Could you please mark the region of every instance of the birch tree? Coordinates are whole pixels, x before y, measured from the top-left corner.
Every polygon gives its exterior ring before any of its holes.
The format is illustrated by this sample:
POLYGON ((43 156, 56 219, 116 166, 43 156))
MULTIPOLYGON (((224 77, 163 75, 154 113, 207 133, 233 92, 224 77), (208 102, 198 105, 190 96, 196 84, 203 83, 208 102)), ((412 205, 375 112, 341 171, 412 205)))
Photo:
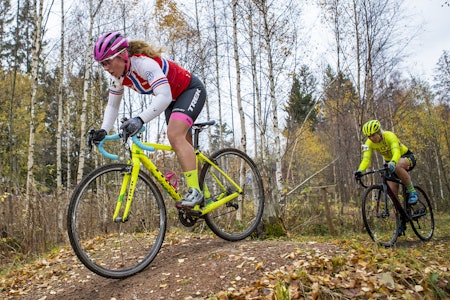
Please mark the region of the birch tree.
POLYGON ((26 220, 28 220, 27 233, 28 237, 28 241, 31 241, 33 236, 34 226, 32 214, 35 192, 35 184, 33 171, 34 167, 35 138, 36 120, 35 111, 39 85, 39 60, 42 50, 43 28, 43 1, 33 1, 33 11, 32 9, 34 25, 32 54, 31 77, 32 86, 31 87, 30 112, 29 137, 27 168, 26 193, 26 220))
MULTIPOLYGON (((63 132, 64 116, 63 112, 64 100, 64 81, 65 59, 65 46, 64 42, 65 38, 65 21, 64 0, 60 0, 61 8, 61 32, 60 57, 59 77, 58 100, 58 107, 57 126, 56 139, 57 143, 56 148, 57 155, 56 160, 56 186, 57 184, 56 193, 58 199, 61 196, 63 191, 62 178, 62 140, 63 132)), ((64 211, 61 206, 66 203, 62 201, 57 201, 58 205, 57 211, 58 221, 57 219, 59 238, 58 236, 58 240, 62 240, 64 230, 63 217, 63 213, 64 211)))
POLYGON ((238 44, 238 20, 237 22, 238 14, 238 0, 233 0, 232 3, 233 37, 233 41, 234 57, 236 73, 236 98, 240 120, 241 128, 241 141, 240 145, 242 146, 242 149, 245 153, 247 150, 247 137, 245 119, 241 96, 241 77, 240 68, 241 70, 240 64, 238 44))
POLYGON ((87 118, 87 108, 90 94, 89 93, 91 78, 92 52, 88 50, 93 49, 93 33, 94 21, 95 17, 99 10, 104 0, 100 0, 97 4, 94 4, 94 0, 89 0, 89 27, 87 36, 88 40, 87 51, 85 51, 84 68, 83 89, 82 108, 80 118, 80 137, 79 160, 77 176, 77 183, 81 180, 83 176, 84 167, 85 163, 86 144, 87 118))
POLYGON ((220 81, 220 68, 219 51, 218 42, 219 44, 218 35, 218 27, 216 13, 216 4, 215 0, 212 0, 213 19, 214 41, 214 47, 215 51, 214 55, 215 61, 216 85, 218 105, 219 130, 219 134, 220 148, 224 147, 223 146, 223 126, 224 122, 222 118, 222 95, 220 81))
POLYGON ((272 157, 266 166, 266 174, 269 179, 269 183, 270 195, 266 196, 267 204, 263 218, 265 223, 275 226, 279 226, 279 218, 281 195, 283 190, 281 134, 279 116, 279 109, 282 101, 277 98, 287 98, 287 94, 279 92, 284 90, 279 83, 277 87, 277 79, 286 76, 285 70, 287 62, 287 58, 291 53, 295 38, 292 32, 295 27, 291 22, 290 16, 296 13, 295 6, 289 2, 278 11, 273 2, 264 0, 253 2, 257 9, 262 29, 261 34, 261 48, 264 54, 263 58, 266 63, 266 68, 264 71, 268 87, 267 95, 267 99, 270 104, 271 126, 271 132, 273 139, 270 150, 270 155, 268 146, 264 151, 266 152, 265 157, 272 157), (269 174, 274 174, 274 176, 269 176, 269 174))

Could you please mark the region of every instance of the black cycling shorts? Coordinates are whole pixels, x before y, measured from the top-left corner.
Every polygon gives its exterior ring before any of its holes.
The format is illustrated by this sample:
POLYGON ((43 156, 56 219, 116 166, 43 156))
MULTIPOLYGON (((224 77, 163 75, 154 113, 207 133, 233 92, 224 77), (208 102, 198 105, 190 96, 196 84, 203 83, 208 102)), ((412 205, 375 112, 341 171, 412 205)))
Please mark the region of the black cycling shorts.
POLYGON ((204 85, 200 79, 195 76, 191 74, 191 80, 189 85, 185 91, 176 99, 169 105, 165 112, 166 123, 168 124, 170 118, 176 118, 184 121, 191 127, 193 123, 196 120, 202 109, 205 103, 206 99, 206 90, 204 85))
POLYGON ((405 153, 405 154, 400 157, 405 158, 409 161, 410 166, 408 170, 409 171, 411 171, 416 165, 416 160, 414 155, 411 151, 407 150, 409 151, 405 153))

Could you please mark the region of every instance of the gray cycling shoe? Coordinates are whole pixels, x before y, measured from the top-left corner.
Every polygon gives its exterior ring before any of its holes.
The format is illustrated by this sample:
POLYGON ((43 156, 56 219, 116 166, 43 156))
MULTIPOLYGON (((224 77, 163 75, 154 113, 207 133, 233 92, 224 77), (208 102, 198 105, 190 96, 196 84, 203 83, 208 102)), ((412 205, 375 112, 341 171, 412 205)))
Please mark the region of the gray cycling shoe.
POLYGON ((183 200, 177 202, 175 205, 178 208, 191 208, 198 204, 200 204, 203 200, 203 194, 198 190, 194 188, 189 188, 187 193, 183 199, 183 200))

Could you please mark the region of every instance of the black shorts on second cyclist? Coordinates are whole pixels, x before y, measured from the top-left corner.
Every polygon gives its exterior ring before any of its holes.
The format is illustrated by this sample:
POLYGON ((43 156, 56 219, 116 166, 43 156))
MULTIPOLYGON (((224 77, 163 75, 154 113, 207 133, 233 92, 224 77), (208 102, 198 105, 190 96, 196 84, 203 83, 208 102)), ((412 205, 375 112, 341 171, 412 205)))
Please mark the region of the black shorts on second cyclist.
POLYGON ((416 165, 416 160, 414 154, 410 151, 408 150, 405 154, 400 157, 405 158, 409 161, 410 166, 408 170, 409 171, 411 171, 416 165))
POLYGON ((166 123, 168 124, 171 114, 175 112, 181 113, 188 116, 192 119, 193 123, 197 118, 201 111, 205 103, 206 99, 206 90, 204 85, 200 79, 195 76, 191 74, 191 80, 189 85, 185 91, 174 101, 169 105, 165 112, 166 123))

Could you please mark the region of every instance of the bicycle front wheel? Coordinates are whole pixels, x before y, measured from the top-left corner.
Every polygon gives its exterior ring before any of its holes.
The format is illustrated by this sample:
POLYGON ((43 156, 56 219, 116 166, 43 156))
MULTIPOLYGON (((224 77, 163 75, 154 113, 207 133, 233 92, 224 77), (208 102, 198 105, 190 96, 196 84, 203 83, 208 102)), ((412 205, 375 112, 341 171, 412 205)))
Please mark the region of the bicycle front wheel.
MULTIPOLYGON (((205 215, 205 221, 209 228, 218 236, 229 241, 238 241, 246 238, 256 229, 260 222, 263 214, 265 197, 262 178, 255 163, 248 155, 238 149, 230 148, 224 148, 212 154, 210 158, 222 170, 241 187, 243 191, 239 196, 205 215)), ((205 163, 202 168, 200 179, 200 187, 202 187, 204 193, 206 206, 210 201, 216 201, 221 198, 235 192, 235 187, 216 169, 212 165, 205 163)))
POLYGON ((113 216, 117 202, 123 200, 123 209, 127 198, 127 194, 123 199, 119 199, 120 192, 124 175, 131 171, 131 166, 124 164, 109 164, 94 170, 81 181, 74 191, 69 204, 67 219, 67 229, 71 245, 78 258, 90 270, 101 276, 109 278, 124 278, 136 274, 148 266, 156 256, 162 246, 166 229, 166 211, 162 196, 158 188, 146 173, 140 172, 133 198, 130 213, 127 221, 113 220, 113 216))
POLYGON ((434 217, 431 204, 429 199, 427 195, 421 187, 415 186, 416 191, 419 197, 418 202, 414 205, 409 205, 409 214, 411 218, 411 224, 412 228, 415 233, 421 240, 426 241, 430 240, 433 235, 434 231, 434 217))
POLYGON ((362 213, 364 225, 372 240, 384 246, 388 247, 393 245, 398 237, 401 224, 400 215, 397 211, 390 197, 383 192, 383 187, 379 184, 368 187, 363 197, 362 206, 362 213))

